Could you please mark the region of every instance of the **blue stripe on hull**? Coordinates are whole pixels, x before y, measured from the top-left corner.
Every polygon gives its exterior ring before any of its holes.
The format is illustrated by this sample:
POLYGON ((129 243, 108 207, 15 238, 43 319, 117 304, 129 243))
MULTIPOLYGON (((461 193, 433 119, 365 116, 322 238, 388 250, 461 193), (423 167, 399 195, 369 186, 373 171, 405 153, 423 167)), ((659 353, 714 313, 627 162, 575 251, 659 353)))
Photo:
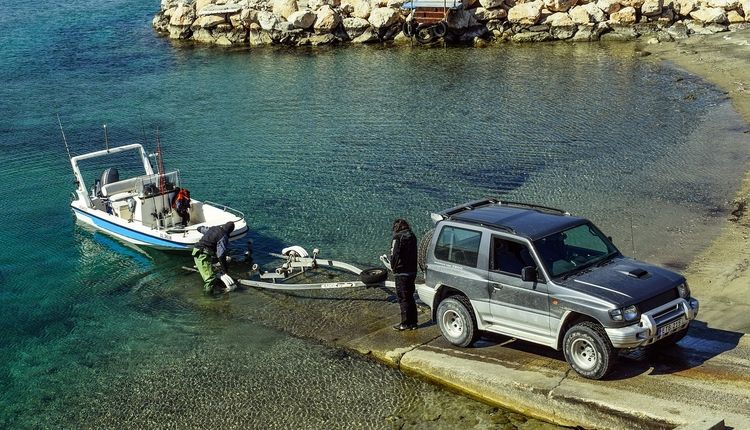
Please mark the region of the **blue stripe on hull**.
POLYGON ((94 225, 103 231, 115 234, 127 240, 137 244, 156 247, 160 249, 175 250, 188 250, 192 248, 192 244, 183 244, 156 237, 123 227, 92 214, 80 210, 72 206, 74 211, 82 215, 91 219, 94 225))

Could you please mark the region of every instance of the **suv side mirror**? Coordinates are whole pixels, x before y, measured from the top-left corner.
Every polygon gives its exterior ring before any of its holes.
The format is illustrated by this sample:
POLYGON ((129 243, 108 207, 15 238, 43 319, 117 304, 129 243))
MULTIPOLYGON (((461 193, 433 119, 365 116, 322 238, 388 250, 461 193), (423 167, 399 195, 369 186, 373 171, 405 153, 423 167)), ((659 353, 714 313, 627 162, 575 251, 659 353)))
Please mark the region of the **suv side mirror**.
POLYGON ((531 266, 527 266, 522 268, 521 277, 522 281, 527 282, 536 282, 537 280, 537 272, 535 267, 531 266))

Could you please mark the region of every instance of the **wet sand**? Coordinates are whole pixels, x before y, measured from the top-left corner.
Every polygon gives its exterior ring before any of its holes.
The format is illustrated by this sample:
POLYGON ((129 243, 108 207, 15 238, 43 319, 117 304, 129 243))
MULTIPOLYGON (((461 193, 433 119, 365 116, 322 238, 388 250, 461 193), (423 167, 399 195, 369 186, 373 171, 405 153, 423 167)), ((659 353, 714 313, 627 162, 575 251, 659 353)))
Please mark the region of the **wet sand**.
MULTIPOLYGON (((710 327, 746 333, 750 331, 750 235, 750 171, 747 172, 737 193, 731 200, 732 212, 719 235, 684 271, 694 295, 701 301, 700 319, 707 322, 710 327)), ((750 31, 750 30, 694 37, 679 42, 653 45, 641 44, 640 49, 652 54, 649 59, 668 61, 715 84, 726 92, 737 112, 750 124, 750 31)), ((750 125, 744 131, 750 140, 750 125)))

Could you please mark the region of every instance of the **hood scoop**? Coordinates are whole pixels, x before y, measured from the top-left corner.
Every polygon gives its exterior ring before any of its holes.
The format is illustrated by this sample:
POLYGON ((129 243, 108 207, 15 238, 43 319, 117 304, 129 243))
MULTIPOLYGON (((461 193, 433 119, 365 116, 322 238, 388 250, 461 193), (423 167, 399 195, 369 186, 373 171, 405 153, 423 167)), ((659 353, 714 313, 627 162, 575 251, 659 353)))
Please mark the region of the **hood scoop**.
POLYGON ((641 268, 632 268, 634 269, 626 270, 618 270, 618 272, 630 277, 641 279, 650 277, 650 273, 647 271, 641 268))

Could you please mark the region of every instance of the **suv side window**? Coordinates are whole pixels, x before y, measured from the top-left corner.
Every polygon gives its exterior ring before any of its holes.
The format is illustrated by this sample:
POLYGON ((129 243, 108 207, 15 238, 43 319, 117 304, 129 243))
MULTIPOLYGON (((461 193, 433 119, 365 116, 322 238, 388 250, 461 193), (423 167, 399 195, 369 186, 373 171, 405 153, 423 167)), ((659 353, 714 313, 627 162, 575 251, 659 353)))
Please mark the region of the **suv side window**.
POLYGON ((474 231, 450 226, 446 226, 441 231, 435 247, 435 258, 442 260, 476 268, 477 264, 480 244, 481 240, 481 232, 474 231))
POLYGON ((521 277, 522 268, 528 266, 537 267, 528 249, 524 244, 499 237, 493 237, 492 241, 491 256, 491 270, 505 273, 514 276, 521 277))

